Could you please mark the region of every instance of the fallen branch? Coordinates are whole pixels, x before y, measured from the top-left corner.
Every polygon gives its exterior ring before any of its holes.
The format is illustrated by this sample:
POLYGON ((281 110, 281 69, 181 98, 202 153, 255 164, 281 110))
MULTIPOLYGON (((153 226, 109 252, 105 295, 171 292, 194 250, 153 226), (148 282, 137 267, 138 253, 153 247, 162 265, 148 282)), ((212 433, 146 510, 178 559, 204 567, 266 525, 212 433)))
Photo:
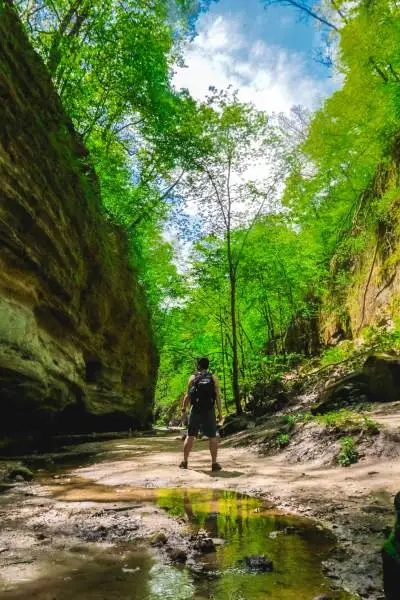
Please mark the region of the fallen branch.
POLYGON ((100 515, 105 512, 120 512, 143 507, 143 504, 134 504, 136 505, 131 505, 122 507, 114 508, 105 508, 95 513, 95 516, 100 515))

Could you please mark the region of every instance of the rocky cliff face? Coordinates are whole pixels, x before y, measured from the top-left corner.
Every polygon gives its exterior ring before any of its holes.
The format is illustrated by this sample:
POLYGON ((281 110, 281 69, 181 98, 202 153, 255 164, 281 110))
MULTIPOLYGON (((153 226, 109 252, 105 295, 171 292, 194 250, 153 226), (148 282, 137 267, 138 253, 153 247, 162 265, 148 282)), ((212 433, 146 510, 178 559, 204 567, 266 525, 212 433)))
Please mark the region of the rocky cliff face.
POLYGON ((0 322, 0 432, 39 430, 93 430, 145 426, 150 418, 157 360, 152 340, 143 294, 128 264, 127 242, 122 232, 101 217, 98 185, 86 151, 65 114, 42 62, 30 46, 12 9, 0 2, 0 233, 1 237, 0 322))
POLYGON ((333 295, 326 304, 340 306, 340 312, 323 310, 321 318, 321 336, 325 343, 334 343, 346 337, 357 337, 365 326, 374 326, 391 327, 400 314, 400 143, 400 137, 393 146, 391 159, 378 168, 373 185, 359 198, 360 210, 364 212, 366 221, 368 220, 368 213, 372 206, 381 213, 381 220, 368 234, 365 246, 353 260, 351 264, 339 265, 338 270, 349 272, 350 280, 345 297, 338 298, 333 295))

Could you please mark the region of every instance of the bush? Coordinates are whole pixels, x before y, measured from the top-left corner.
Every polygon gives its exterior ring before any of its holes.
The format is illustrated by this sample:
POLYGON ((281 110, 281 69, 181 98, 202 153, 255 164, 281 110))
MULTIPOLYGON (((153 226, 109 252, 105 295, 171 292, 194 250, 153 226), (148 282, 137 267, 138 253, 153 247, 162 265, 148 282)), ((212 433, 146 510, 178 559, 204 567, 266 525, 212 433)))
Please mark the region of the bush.
POLYGON ((338 455, 338 461, 341 466, 346 467, 350 466, 358 461, 358 455, 357 451, 355 447, 354 440, 350 437, 346 437, 341 440, 341 449, 338 455))
POLYGON ((276 444, 279 449, 284 447, 288 445, 290 440, 290 438, 289 434, 285 433, 279 433, 277 436, 276 440, 276 444))
POLYGON ((326 350, 321 357, 321 362, 320 360, 322 366, 334 365, 340 363, 350 357, 355 351, 354 342, 349 340, 345 340, 333 347, 326 350))

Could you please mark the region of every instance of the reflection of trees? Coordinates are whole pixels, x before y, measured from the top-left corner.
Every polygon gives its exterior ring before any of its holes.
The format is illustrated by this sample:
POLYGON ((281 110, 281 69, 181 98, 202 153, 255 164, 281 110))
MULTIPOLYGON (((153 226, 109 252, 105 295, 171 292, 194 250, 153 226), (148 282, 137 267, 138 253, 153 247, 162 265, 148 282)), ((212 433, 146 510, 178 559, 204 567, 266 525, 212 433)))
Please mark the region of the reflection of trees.
POLYGON ((330 540, 314 527, 308 526, 305 521, 283 515, 265 514, 254 512, 261 505, 256 499, 231 492, 215 490, 162 490, 157 501, 159 505, 166 506, 171 513, 186 515, 188 522, 206 530, 214 537, 222 537, 228 542, 218 549, 217 553, 209 556, 206 562, 214 564, 224 572, 218 582, 199 581, 196 588, 204 598, 211 597, 220 600, 245 598, 251 600, 276 592, 278 598, 293 597, 294 586, 296 586, 296 600, 306 600, 321 592, 323 580, 319 567, 321 559, 325 558, 330 547, 330 540), (276 570, 272 573, 254 576, 232 570, 245 556, 265 554, 273 560, 276 570), (289 526, 300 527, 300 534, 284 535, 283 530, 289 526), (269 534, 273 531, 283 532, 275 539, 270 539, 269 534))

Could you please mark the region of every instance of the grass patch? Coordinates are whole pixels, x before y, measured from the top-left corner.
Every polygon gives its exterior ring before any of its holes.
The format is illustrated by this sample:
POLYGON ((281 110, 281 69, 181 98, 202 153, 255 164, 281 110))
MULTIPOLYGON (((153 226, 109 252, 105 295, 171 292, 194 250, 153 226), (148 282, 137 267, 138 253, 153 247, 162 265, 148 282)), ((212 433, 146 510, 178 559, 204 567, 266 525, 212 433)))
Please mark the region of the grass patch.
POLYGON ((358 455, 353 438, 349 437, 346 437, 341 440, 341 449, 338 455, 338 461, 341 466, 346 467, 350 466, 358 461, 358 455))
POLYGON ((321 357, 320 363, 322 367, 323 366, 334 365, 340 363, 348 358, 350 358, 355 352, 354 342, 350 340, 344 340, 339 344, 325 351, 321 357))
POLYGON ((296 425, 298 423, 306 423, 314 419, 314 416, 310 413, 312 412, 297 412, 299 413, 288 414, 290 415, 285 415, 284 418, 286 423, 292 426, 296 425))
POLYGON ((316 421, 324 425, 331 430, 340 431, 348 433, 364 433, 372 435, 378 434, 380 429, 380 425, 368 416, 346 409, 340 409, 340 410, 327 413, 324 415, 318 415, 314 417, 316 421))

